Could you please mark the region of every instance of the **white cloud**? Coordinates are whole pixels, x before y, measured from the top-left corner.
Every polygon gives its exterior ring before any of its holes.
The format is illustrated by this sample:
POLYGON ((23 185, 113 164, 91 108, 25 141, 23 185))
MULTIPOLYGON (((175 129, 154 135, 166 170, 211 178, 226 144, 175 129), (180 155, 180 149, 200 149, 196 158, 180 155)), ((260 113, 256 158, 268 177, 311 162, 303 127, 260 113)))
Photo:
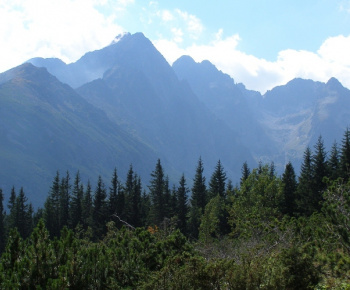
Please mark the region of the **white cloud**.
POLYGON ((117 3, 118 4, 123 6, 127 6, 134 3, 134 0, 118 0, 117 3))
POLYGON ((194 15, 187 13, 189 12, 182 11, 179 9, 175 9, 176 13, 180 16, 183 21, 185 21, 186 26, 188 31, 194 39, 198 39, 204 28, 201 22, 201 20, 194 15))
MULTIPOLYGON (((113 16, 105 17, 96 9, 96 5, 105 5, 108 1, 88 0, 62 0, 58 1, 36 0, 18 0, 5 4, 0 4, 0 37, 2 44, 2 54, 4 57, 1 62, 0 72, 20 64, 30 58, 38 56, 45 57, 57 57, 67 62, 75 61, 84 53, 88 51, 100 48, 110 43, 114 36, 123 31, 121 27, 115 24, 113 16)), ((131 1, 122 1, 125 5, 131 1)))
POLYGON ((240 51, 237 47, 241 40, 238 34, 222 39, 223 31, 219 30, 211 44, 202 45, 192 45, 182 49, 177 43, 165 40, 158 40, 154 42, 155 45, 170 63, 173 63, 176 59, 182 55, 190 55, 195 61, 199 62, 205 60, 211 61, 217 68, 230 75, 234 78, 236 82, 241 82, 246 85, 249 89, 257 90, 263 93, 268 90, 278 85, 282 85, 294 78, 298 77, 325 82, 332 77, 336 77, 346 86, 350 88, 350 56, 348 52, 350 51, 350 36, 346 37, 342 36, 334 37, 327 39, 316 53, 303 50, 284 50, 279 53, 276 61, 268 61, 240 51))
POLYGON ((168 10, 164 10, 162 11, 161 12, 161 16, 162 20, 166 22, 174 20, 174 17, 172 13, 168 10))
POLYGON ((175 41, 177 43, 181 43, 183 40, 183 33, 181 29, 179 28, 172 28, 171 30, 173 34, 173 41, 175 41))
MULTIPOLYGON (((350 88, 350 36, 341 35, 329 38, 324 41, 316 52, 301 50, 286 50, 279 52, 275 61, 269 61, 247 54, 239 49, 239 45, 242 40, 237 34, 224 38, 224 30, 220 29, 212 35, 212 41, 205 44, 192 43, 200 38, 202 43, 205 36, 205 28, 198 17, 180 9, 168 10, 159 8, 158 2, 149 2, 149 7, 141 7, 140 17, 145 17, 148 22, 153 24, 148 27, 157 28, 155 34, 160 36, 158 40, 153 39, 154 44, 171 64, 182 55, 190 55, 198 62, 205 60, 211 61, 217 68, 230 75, 238 82, 243 82, 248 88, 263 92, 276 86, 283 84, 296 77, 309 78, 323 82, 334 76, 340 80, 344 85, 350 88), (159 21, 163 21, 159 29, 154 25, 159 26, 159 21)), ((33 57, 57 57, 66 62, 75 61, 85 53, 106 46, 113 40, 115 36, 124 31, 117 23, 123 13, 128 13, 127 8, 135 4, 135 0, 62 0, 58 1, 44 0, 6 0, 0 2, 0 34, 2 58, 0 64, 0 72, 20 64, 33 57)), ((345 4, 350 2, 344 2, 343 9, 348 8, 345 4)))

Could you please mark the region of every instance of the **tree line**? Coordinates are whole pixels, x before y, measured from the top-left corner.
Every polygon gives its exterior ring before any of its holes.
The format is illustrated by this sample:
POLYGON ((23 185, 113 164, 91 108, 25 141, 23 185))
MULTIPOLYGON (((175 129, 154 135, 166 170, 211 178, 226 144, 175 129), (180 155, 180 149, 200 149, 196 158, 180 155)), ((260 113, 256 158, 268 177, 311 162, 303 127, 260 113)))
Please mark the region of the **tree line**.
MULTIPOLYGON (((66 243, 73 252, 73 240, 82 247, 81 254, 86 251, 103 259, 109 259, 104 255, 116 255, 110 250, 127 251, 124 247, 131 239, 142 240, 140 251, 150 244, 141 238, 144 234, 155 243, 163 244, 170 240, 181 240, 183 249, 176 253, 157 245, 161 252, 154 253, 159 267, 153 268, 143 260, 144 273, 152 273, 159 278, 177 274, 188 284, 184 268, 198 276, 200 269, 209 277, 213 276, 221 286, 235 281, 245 289, 259 285, 270 278, 272 284, 287 287, 303 287, 322 283, 329 285, 336 283, 350 283, 350 193, 349 173, 350 159, 350 132, 346 129, 340 147, 335 142, 328 155, 321 136, 313 148, 306 148, 299 176, 297 178, 292 164, 288 162, 282 175, 277 175, 274 164, 261 164, 251 170, 247 163, 243 164, 239 185, 234 186, 227 177, 220 159, 208 183, 205 178, 203 161, 199 158, 191 188, 188 188, 186 178, 182 175, 177 185, 171 186, 159 159, 156 164, 147 189, 142 187, 141 179, 131 165, 123 185, 115 169, 107 187, 100 176, 94 188, 89 182, 84 186, 78 171, 72 181, 68 171, 63 177, 58 171, 54 178, 43 208, 34 211, 21 188, 18 194, 12 189, 6 212, 3 203, 3 194, 0 189, 0 249, 3 254, 0 261, 0 267, 13 269, 5 275, 13 275, 16 263, 13 254, 21 255, 34 262, 27 257, 31 253, 19 252, 19 244, 27 241, 28 245, 43 244, 40 235, 48 238, 54 260, 58 258, 59 249, 66 243), (188 268, 193 263, 197 263, 199 268, 195 271, 188 268), (238 277, 226 276, 233 268, 238 277), (174 262, 174 258, 179 260, 179 269, 174 262), (186 252, 186 257, 180 256, 186 252)), ((153 278, 148 281, 155 286, 159 281, 153 278)), ((129 274, 124 273, 124 277, 137 274, 129 269, 129 274)), ((124 252, 122 261, 130 263, 124 252)), ((106 261, 106 268, 111 267, 112 261, 106 261)), ((52 277, 59 278, 62 273, 54 273, 52 277)), ((138 282, 145 286, 145 276, 138 282)), ((198 284, 206 280, 199 277, 198 284)), ((51 274, 45 273, 46 280, 51 274)), ((67 258, 63 264, 71 261, 67 258)))

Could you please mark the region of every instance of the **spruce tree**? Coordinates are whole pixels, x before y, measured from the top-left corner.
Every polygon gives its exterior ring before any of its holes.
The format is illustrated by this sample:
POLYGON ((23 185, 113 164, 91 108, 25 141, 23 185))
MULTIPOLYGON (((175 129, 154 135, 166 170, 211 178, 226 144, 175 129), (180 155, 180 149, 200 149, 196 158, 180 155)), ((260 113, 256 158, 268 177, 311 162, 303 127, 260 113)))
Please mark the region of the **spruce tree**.
POLYGON ((19 233, 23 239, 27 238, 30 234, 32 229, 32 209, 28 203, 26 202, 28 201, 23 189, 23 187, 22 186, 16 200, 16 209, 17 213, 16 226, 18 230, 19 233))
POLYGON ((194 207, 199 208, 202 213, 204 212, 204 207, 205 209, 207 199, 206 180, 205 176, 203 175, 204 169, 202 161, 200 157, 198 163, 196 170, 195 176, 193 182, 191 199, 190 200, 191 206, 194 207))
POLYGON ((273 179, 274 178, 276 173, 275 170, 275 165, 273 161, 272 161, 270 165, 270 170, 269 174, 271 179, 273 179))
POLYGON ((226 198, 225 186, 226 180, 226 173, 225 173, 220 160, 219 160, 213 173, 210 180, 209 187, 209 199, 213 198, 217 195, 218 195, 223 198, 226 198))
POLYGON ((283 196, 283 200, 281 210, 283 214, 288 214, 289 216, 293 216, 296 212, 296 196, 297 184, 295 172, 291 162, 288 162, 285 168, 285 170, 282 176, 283 196))
POLYGON ((323 193, 327 186, 325 182, 323 182, 324 177, 328 177, 329 176, 328 172, 327 155, 325 150, 323 141, 321 136, 320 136, 315 146, 315 153, 312 159, 312 164, 313 170, 312 168, 313 178, 312 177, 313 185, 313 195, 311 201, 313 205, 314 211, 319 211, 321 208, 321 203, 323 199, 323 193))
POLYGON ((81 182, 79 170, 76 174, 73 184, 72 197, 71 195, 70 206, 70 226, 73 230, 78 224, 82 225, 83 224, 82 213, 82 204, 84 192, 83 188, 81 186, 81 182))
POLYGON ((60 195, 60 178, 58 170, 55 176, 49 192, 48 196, 44 205, 44 215, 45 225, 49 232, 51 237, 58 237, 60 233, 59 222, 60 195))
POLYGON ((187 231, 189 236, 194 239, 197 239, 199 235, 199 228, 201 220, 201 217, 204 212, 205 207, 207 203, 207 196, 206 179, 203 174, 204 170, 203 163, 200 157, 197 166, 192 188, 192 193, 190 201, 191 206, 189 210, 189 216, 187 226, 187 231))
POLYGON ((177 209, 178 223, 178 227, 182 233, 186 234, 187 229, 187 225, 188 205, 187 203, 188 199, 188 194, 189 190, 186 185, 186 180, 184 174, 182 174, 182 175, 179 182, 179 186, 177 190, 177 209))
POLYGON ((87 229, 88 227, 92 228, 93 226, 93 208, 92 191, 90 181, 88 181, 84 195, 82 203, 82 220, 84 229, 87 229))
POLYGON ((106 231, 106 224, 109 217, 109 215, 107 203, 106 199, 107 197, 105 186, 102 180, 102 176, 99 176, 97 185, 95 191, 93 203, 93 218, 95 234, 95 238, 101 238, 104 234, 106 231))
POLYGON ((151 210, 150 214, 151 222, 155 225, 159 226, 162 222, 165 216, 165 207, 164 209, 165 203, 164 199, 165 184, 163 168, 161 164, 160 159, 158 159, 155 169, 151 174, 151 178, 149 188, 151 203, 151 210))
POLYGON ((70 175, 68 171, 66 173, 66 177, 62 178, 60 187, 59 204, 59 225, 60 231, 64 226, 68 226, 69 222, 69 213, 70 193, 71 186, 70 183, 70 175))
POLYGON ((146 190, 143 190, 141 197, 141 203, 140 207, 141 213, 140 215, 141 219, 141 224, 144 225, 150 225, 152 222, 150 211, 151 207, 151 202, 149 194, 147 194, 146 190))
POLYGON ((328 162, 328 169, 329 175, 331 180, 335 180, 340 177, 340 166, 339 153, 338 149, 337 142, 335 141, 332 146, 329 157, 328 162))
POLYGON ((14 187, 12 187, 11 190, 10 196, 7 207, 8 207, 9 211, 8 221, 7 222, 7 226, 8 230, 15 228, 16 220, 17 217, 16 202, 17 197, 16 192, 14 187))
POLYGON ((346 182, 349 178, 350 166, 350 133, 349 128, 347 128, 344 134, 344 136, 342 142, 341 153, 340 160, 341 178, 342 176, 346 182))
POLYGON ((307 147, 304 153, 304 156, 298 183, 297 192, 297 203, 298 213, 302 215, 310 215, 314 212, 312 197, 313 199, 313 178, 312 155, 311 148, 307 147))
MULTIPOLYGON (((109 216, 111 217, 114 215, 116 215, 123 218, 125 210, 124 194, 122 191, 116 168, 115 168, 113 172, 112 180, 111 181, 111 185, 109 189, 108 206, 109 216)), ((113 220, 117 221, 117 218, 113 218, 113 220)))
POLYGON ((167 176, 165 177, 164 186, 164 214, 166 218, 169 218, 173 217, 172 213, 174 213, 174 209, 176 206, 176 204, 173 204, 173 200, 171 192, 169 185, 169 177, 167 176))
POLYGON ((141 200, 142 186, 140 177, 135 173, 133 177, 133 186, 129 201, 130 201, 130 213, 128 222, 134 227, 138 227, 142 226, 142 219, 141 200))
POLYGON ((5 247, 5 213, 3 203, 4 197, 2 189, 0 187, 0 257, 5 247))
POLYGON ((248 166, 247 162, 244 162, 241 170, 242 174, 242 176, 240 180, 240 185, 242 185, 243 184, 245 180, 247 180, 250 174, 250 170, 248 166))

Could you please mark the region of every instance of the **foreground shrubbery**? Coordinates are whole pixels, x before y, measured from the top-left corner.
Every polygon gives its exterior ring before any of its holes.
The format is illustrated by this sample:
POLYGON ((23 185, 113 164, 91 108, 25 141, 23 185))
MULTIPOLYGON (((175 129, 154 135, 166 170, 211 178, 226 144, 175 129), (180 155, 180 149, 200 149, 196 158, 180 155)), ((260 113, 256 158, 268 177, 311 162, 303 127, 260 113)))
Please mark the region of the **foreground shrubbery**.
POLYGON ((277 176, 273 164, 262 165, 250 171, 246 163, 243 165, 240 186, 232 187, 219 160, 207 187, 203 172, 203 165, 200 158, 193 182, 190 200, 184 174, 177 185, 171 189, 159 159, 151 176, 148 194, 142 188, 140 179, 131 166, 124 186, 119 180, 115 169, 108 191, 100 177, 93 192, 90 185, 83 186, 78 172, 71 186, 69 173, 62 179, 57 172, 43 209, 34 212, 21 189, 18 195, 12 190, 8 204, 9 214, 4 211, 2 190, 0 192, 0 289, 179 289, 350 289, 350 185, 348 168, 350 163, 350 132, 346 130, 340 155, 334 147, 327 159, 321 137, 316 145, 314 154, 307 148, 298 181, 291 163, 287 164, 283 176, 277 176))
POLYGON ((103 241, 91 242, 89 231, 63 229, 59 238, 52 239, 41 220, 29 238, 23 241, 16 230, 12 230, 6 249, 0 260, 0 289, 123 289, 127 288, 150 289, 293 289, 332 288, 347 289, 350 285, 350 264, 349 254, 332 232, 327 233, 327 237, 314 231, 313 227, 317 225, 326 226, 327 221, 320 215, 304 219, 284 221, 277 225, 270 225, 263 233, 252 231, 249 237, 213 239, 212 241, 191 243, 179 230, 151 228, 145 229, 116 228, 113 222, 109 223, 107 233, 103 241))

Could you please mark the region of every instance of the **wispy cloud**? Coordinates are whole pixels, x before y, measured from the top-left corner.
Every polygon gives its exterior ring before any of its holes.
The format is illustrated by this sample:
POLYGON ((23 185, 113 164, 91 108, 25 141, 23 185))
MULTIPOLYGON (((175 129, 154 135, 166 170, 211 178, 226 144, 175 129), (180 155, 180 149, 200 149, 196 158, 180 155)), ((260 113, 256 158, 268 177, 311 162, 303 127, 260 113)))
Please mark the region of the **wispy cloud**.
MULTIPOLYGON (((243 82, 248 88, 263 92, 272 88, 277 85, 283 84, 296 77, 309 78, 321 81, 326 81, 331 77, 336 77, 346 86, 350 88, 350 36, 344 35, 335 36, 324 40, 317 51, 297 50, 288 49, 279 52, 276 56, 275 61, 268 61, 247 53, 240 49, 241 45, 245 41, 237 34, 226 35, 223 29, 211 32, 197 16, 181 9, 162 9, 160 2, 154 1, 142 3, 132 0, 63 0, 57 1, 35 0, 0 1, 0 34, 2 58, 0 65, 0 72, 13 67, 35 56, 48 57, 57 57, 67 62, 75 61, 86 52, 100 48, 109 44, 115 36, 125 30, 120 24, 123 16, 128 16, 126 23, 139 22, 137 28, 148 36, 159 50, 171 64, 182 55, 190 55, 198 62, 205 60, 209 60, 224 72, 229 74, 238 82, 243 82), (147 29, 155 33, 151 36, 147 34, 147 29)), ((342 1, 340 8, 344 11, 350 11, 350 1, 342 1)))
POLYGON ((174 15, 168 10, 163 10, 159 12, 161 16, 162 20, 162 21, 167 22, 174 20, 174 15))
POLYGON ((181 11, 180 9, 175 9, 176 12, 185 23, 187 30, 194 39, 198 39, 204 28, 202 22, 201 24, 201 20, 194 15, 190 14, 189 13, 185 11, 181 11))

